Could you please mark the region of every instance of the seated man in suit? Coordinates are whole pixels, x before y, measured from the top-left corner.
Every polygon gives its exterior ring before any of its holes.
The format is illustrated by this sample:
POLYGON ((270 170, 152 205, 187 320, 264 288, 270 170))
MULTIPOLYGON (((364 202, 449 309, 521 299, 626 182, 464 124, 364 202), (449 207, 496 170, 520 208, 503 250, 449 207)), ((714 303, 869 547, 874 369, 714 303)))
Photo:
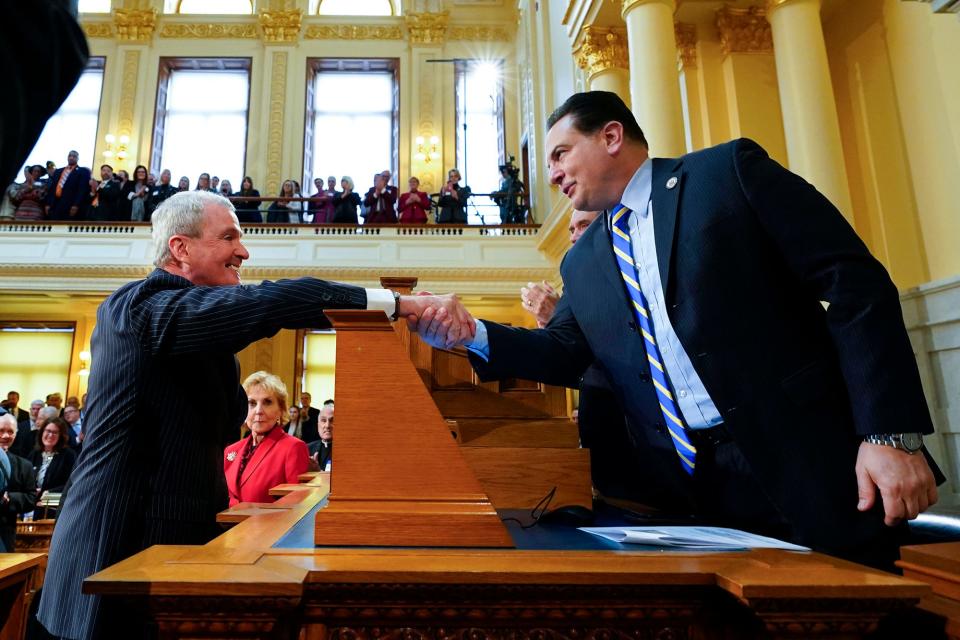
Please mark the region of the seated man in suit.
POLYGON ((311 406, 312 396, 309 392, 303 391, 300 396, 301 403, 300 408, 301 420, 303 421, 301 433, 302 439, 308 443, 315 441, 319 438, 318 429, 318 422, 320 411, 316 408, 311 406))
POLYGON ((319 439, 308 444, 308 453, 315 464, 317 470, 324 471, 331 471, 332 449, 332 436, 334 416, 334 411, 333 404, 325 403, 319 414, 318 423, 319 439))
MULTIPOLYGON (((811 185, 774 162, 751 140, 738 140, 673 159, 649 158, 646 140, 632 113, 615 93, 596 91, 573 95, 550 116, 546 144, 550 177, 579 210, 604 210, 565 257, 561 270, 565 289, 552 319, 545 329, 529 330, 478 321, 476 337, 465 341, 481 380, 516 377, 572 387, 591 362, 602 364, 626 416, 640 502, 714 522, 775 535, 831 554, 890 568, 906 532, 905 523, 937 502, 937 470, 921 445, 933 428, 894 284, 836 208, 811 185)), ((450 342, 427 312, 415 326, 428 341, 450 342)))
POLYGON ((79 153, 72 149, 68 154, 68 162, 67 166, 57 169, 53 175, 48 189, 46 203, 46 214, 48 219, 55 220, 63 220, 82 219, 89 196, 89 183, 91 178, 90 169, 78 166, 79 153))
POLYGON ((240 385, 237 351, 284 328, 328 327, 323 310, 335 308, 379 310, 396 316, 418 316, 431 305, 459 340, 476 328, 455 297, 401 296, 385 289, 368 289, 308 277, 240 286, 240 268, 249 255, 241 240, 243 233, 228 199, 202 190, 177 193, 162 203, 153 216, 154 270, 147 278, 121 286, 100 305, 91 344, 92 357, 82 450, 66 492, 51 543, 48 568, 37 618, 55 636, 71 638, 100 637, 110 627, 123 630, 124 637, 140 637, 144 620, 121 605, 102 606, 100 597, 81 594, 84 578, 154 544, 203 544, 220 533, 214 516, 227 506, 227 489, 222 466, 223 448, 234 439, 247 412, 247 399, 240 385))

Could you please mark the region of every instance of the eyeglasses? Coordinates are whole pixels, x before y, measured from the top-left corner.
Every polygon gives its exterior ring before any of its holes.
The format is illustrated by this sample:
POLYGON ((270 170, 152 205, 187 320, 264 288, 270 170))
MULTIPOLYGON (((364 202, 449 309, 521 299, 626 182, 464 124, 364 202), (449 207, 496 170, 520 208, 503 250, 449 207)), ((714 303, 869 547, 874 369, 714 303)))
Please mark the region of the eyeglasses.
POLYGON ((44 435, 55 435, 59 436, 61 434, 60 433, 59 429, 54 430, 50 430, 46 429, 43 432, 44 435))

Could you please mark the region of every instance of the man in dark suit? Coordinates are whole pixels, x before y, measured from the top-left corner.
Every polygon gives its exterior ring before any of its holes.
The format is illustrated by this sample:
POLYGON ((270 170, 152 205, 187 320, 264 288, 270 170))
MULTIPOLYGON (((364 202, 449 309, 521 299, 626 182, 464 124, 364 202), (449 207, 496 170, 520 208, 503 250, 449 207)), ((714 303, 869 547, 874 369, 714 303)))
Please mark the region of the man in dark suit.
POLYGON ((7 395, 8 406, 6 407, 9 412, 14 415, 17 422, 21 422, 30 418, 30 414, 19 406, 20 394, 16 391, 9 391, 7 395))
POLYGON ((320 471, 329 470, 328 466, 332 459, 332 436, 334 416, 334 409, 332 404, 325 404, 320 412, 318 423, 319 439, 308 443, 308 453, 315 463, 320 471))
MULTIPOLYGON (((938 500, 934 475, 920 445, 932 426, 894 284, 834 206, 808 183, 775 163, 752 141, 738 140, 675 159, 650 159, 643 134, 630 111, 614 93, 575 94, 550 117, 546 144, 551 178, 580 210, 605 210, 567 254, 561 268, 565 290, 551 323, 543 330, 525 330, 479 321, 470 359, 482 379, 517 377, 570 386, 594 360, 604 368, 627 417, 640 499, 664 510, 778 535, 832 554, 889 567, 909 520, 938 500)), ((443 336, 424 315, 418 327, 429 341, 443 336)))
POLYGON ((90 186, 91 202, 89 219, 97 221, 111 221, 117 219, 120 200, 122 195, 120 182, 115 179, 112 166, 108 164, 103 164, 100 169, 101 181, 91 180, 90 186))
POLYGON ((301 404, 301 419, 304 421, 301 428, 301 438, 308 443, 312 442, 319 438, 318 421, 320 414, 320 410, 311 406, 312 396, 309 392, 303 391, 300 396, 301 404))
POLYGON ((233 441, 247 412, 235 353, 258 339, 274 335, 281 328, 325 327, 324 308, 378 309, 394 315, 419 316, 429 306, 464 333, 472 333, 474 326, 456 298, 403 296, 381 289, 368 289, 309 278, 240 286, 239 269, 249 255, 241 241, 242 232, 229 200, 210 192, 192 191, 175 194, 160 206, 153 216, 154 263, 157 268, 146 279, 123 285, 101 304, 91 342, 92 358, 82 451, 71 478, 50 547, 48 571, 37 618, 53 635, 67 638, 136 637, 143 621, 120 605, 104 606, 99 597, 80 594, 83 579, 91 574, 154 544, 204 544, 220 532, 214 516, 227 505, 222 448, 233 441))
POLYGON ((72 149, 68 154, 68 162, 67 166, 57 169, 54 173, 49 184, 46 199, 46 214, 48 219, 55 220, 68 220, 83 219, 86 206, 89 200, 89 186, 91 175, 89 169, 78 166, 79 153, 72 149))

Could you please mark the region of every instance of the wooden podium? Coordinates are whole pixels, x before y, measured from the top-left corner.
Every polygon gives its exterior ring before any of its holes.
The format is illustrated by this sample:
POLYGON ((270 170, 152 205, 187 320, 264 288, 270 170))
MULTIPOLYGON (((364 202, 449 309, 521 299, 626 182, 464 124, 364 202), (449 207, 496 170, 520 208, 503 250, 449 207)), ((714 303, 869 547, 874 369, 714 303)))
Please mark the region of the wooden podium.
POLYGON ((325 312, 337 332, 337 372, 335 381, 337 444, 333 455, 328 506, 316 514, 315 541, 317 545, 361 545, 417 547, 513 547, 513 543, 491 503, 465 461, 447 425, 422 382, 391 323, 381 311, 338 310, 325 312))

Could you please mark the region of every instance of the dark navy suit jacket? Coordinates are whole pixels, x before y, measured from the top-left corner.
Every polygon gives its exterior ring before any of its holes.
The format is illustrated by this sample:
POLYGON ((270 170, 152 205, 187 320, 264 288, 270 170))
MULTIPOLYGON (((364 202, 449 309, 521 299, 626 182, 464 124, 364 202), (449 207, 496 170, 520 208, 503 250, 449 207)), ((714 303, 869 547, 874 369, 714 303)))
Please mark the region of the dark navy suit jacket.
POLYGON ((60 197, 56 198, 56 185, 58 184, 64 168, 60 168, 55 171, 49 183, 46 202, 50 207, 48 219, 57 220, 84 219, 86 202, 89 198, 89 182, 91 178, 90 169, 78 166, 69 174, 62 188, 60 197), (78 207, 76 215, 70 216, 70 209, 74 206, 78 207))
MULTIPOLYGON (((933 432, 912 349, 905 330, 896 287, 837 209, 807 182, 778 165, 754 141, 738 140, 674 159, 653 159, 652 197, 656 248, 662 285, 672 325, 729 430, 761 484, 803 544, 843 552, 884 535, 882 508, 859 514, 854 462, 864 433, 933 432)), ((627 417, 636 463, 630 471, 647 491, 641 498, 659 504, 678 504, 686 482, 663 422, 644 349, 611 248, 608 216, 600 216, 567 254, 561 269, 565 289, 551 323, 543 330, 526 330, 487 323, 491 361, 470 356, 482 380, 516 376, 571 387, 594 359, 606 372, 627 417)))
POLYGON ((361 288, 308 278, 263 283, 255 286, 198 287, 178 276, 156 269, 148 278, 122 286, 101 304, 91 342, 92 356, 84 446, 70 481, 50 548, 49 565, 38 617, 52 634, 69 638, 97 637, 114 614, 122 613, 102 604, 98 596, 81 595, 82 580, 97 571, 154 544, 204 544, 219 533, 214 515, 227 507, 228 497, 223 468, 223 448, 234 440, 246 415, 246 397, 239 383, 239 366, 234 354, 255 340, 273 335, 281 328, 328 327, 322 308, 366 308, 366 292, 361 288))

